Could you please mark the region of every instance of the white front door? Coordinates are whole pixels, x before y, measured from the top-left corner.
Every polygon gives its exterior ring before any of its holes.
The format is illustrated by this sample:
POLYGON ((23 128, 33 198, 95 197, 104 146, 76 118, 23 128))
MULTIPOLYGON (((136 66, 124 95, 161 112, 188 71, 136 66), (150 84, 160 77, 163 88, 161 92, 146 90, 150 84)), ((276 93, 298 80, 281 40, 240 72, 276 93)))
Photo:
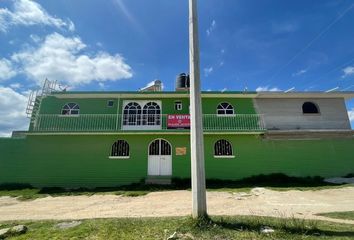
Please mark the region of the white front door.
POLYGON ((171 146, 166 140, 160 139, 156 139, 149 145, 148 166, 148 175, 151 176, 171 176, 172 174, 172 153, 171 146))

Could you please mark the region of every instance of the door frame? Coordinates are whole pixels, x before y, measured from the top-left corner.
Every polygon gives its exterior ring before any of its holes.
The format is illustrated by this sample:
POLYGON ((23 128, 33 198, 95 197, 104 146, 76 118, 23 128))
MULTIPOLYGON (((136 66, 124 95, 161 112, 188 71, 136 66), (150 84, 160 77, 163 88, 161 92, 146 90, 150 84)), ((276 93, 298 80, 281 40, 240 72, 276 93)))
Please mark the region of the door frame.
MULTIPOLYGON (((156 138, 149 142, 147 149, 148 155, 148 160, 147 175, 150 176, 172 176, 172 171, 173 163, 172 165, 173 157, 172 158, 173 154, 172 146, 171 142, 163 138, 156 138), (161 159, 161 156, 168 156, 170 157, 170 161, 171 173, 170 175, 160 175, 162 174, 156 175, 150 175, 149 172, 150 156, 159 156, 161 159), (161 155, 161 140, 163 140, 168 143, 171 149, 170 155, 161 155), (150 155, 150 146, 155 140, 159 140, 159 155, 150 155)), ((159 174, 161 171, 161 162, 159 162, 159 174)), ((158 160, 161 161, 161 160, 162 159, 158 160)))

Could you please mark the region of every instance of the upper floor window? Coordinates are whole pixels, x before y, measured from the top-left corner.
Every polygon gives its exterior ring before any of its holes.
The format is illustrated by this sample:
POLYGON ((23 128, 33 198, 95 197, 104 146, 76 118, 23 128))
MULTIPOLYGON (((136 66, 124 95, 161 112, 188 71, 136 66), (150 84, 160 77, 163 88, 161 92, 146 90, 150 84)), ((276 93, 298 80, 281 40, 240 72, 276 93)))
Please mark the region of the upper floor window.
POLYGON ((141 107, 138 103, 134 102, 129 102, 125 107, 123 113, 123 125, 141 125, 141 111, 142 113, 141 107))
POLYGON ((302 106, 303 115, 304 114, 316 114, 320 113, 319 110, 318 106, 315 103, 311 102, 305 102, 302 106))
POLYGON ((78 115, 80 111, 79 105, 75 103, 69 103, 65 105, 64 106, 62 109, 62 115, 78 115))
POLYGON ((161 105, 161 101, 157 100, 132 100, 130 101, 128 100, 123 102, 122 123, 122 130, 157 130, 162 128, 161 123, 162 119, 161 112, 162 114, 161 105))
POLYGON ((214 156, 219 157, 233 157, 233 153, 232 146, 227 140, 222 139, 217 141, 214 146, 214 156))
POLYGON ((175 101, 175 110, 179 111, 182 110, 182 102, 180 101, 175 101))
POLYGON ((108 100, 107 103, 108 108, 109 107, 113 107, 114 105, 114 101, 112 100, 108 100))
POLYGON ((129 156, 129 144, 124 140, 118 140, 112 145, 111 152, 111 157, 124 158, 130 157, 129 156))
POLYGON ((234 113, 234 109, 232 105, 228 103, 224 102, 222 103, 220 103, 217 107, 217 115, 233 115, 234 113))
POLYGON ((160 125, 160 117, 161 112, 160 107, 157 103, 153 102, 149 102, 144 106, 143 111, 143 125, 160 125))

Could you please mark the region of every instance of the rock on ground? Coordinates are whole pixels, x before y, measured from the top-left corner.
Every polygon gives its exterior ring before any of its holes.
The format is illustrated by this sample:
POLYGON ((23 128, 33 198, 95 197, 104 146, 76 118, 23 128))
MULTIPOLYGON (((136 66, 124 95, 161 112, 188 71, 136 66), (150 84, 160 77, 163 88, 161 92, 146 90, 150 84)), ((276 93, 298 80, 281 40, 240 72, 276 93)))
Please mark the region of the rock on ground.
POLYGON ((11 233, 14 234, 22 234, 26 232, 27 231, 27 227, 24 225, 18 225, 11 228, 11 233))
POLYGON ((172 235, 167 238, 167 240, 174 240, 178 239, 177 232, 174 232, 172 235))
POLYGON ((18 225, 11 228, 5 228, 0 230, 0 239, 4 239, 10 236, 23 234, 26 233, 27 229, 28 228, 24 225, 18 225))
POLYGON ((354 183, 354 177, 350 178, 337 177, 335 178, 328 178, 324 180, 325 182, 337 184, 347 184, 354 183))
POLYGON ((5 239, 10 233, 10 228, 3 228, 5 229, 0 229, 0 239, 5 239))
POLYGON ((261 228, 260 231, 262 233, 271 233, 275 232, 275 230, 267 226, 265 226, 261 228))
POLYGON ((83 222, 80 221, 73 221, 69 222, 64 222, 56 224, 55 227, 59 229, 67 229, 72 228, 78 226, 83 222))

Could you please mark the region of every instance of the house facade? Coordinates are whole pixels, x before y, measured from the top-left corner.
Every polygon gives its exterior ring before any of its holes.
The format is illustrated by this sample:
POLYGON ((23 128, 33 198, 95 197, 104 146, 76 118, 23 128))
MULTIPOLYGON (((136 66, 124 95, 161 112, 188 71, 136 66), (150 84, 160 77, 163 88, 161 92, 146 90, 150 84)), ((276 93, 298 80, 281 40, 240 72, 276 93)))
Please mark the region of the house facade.
MULTIPOLYGON (((29 103, 30 123, 28 131, 13 134, 13 138, 0 138, 0 183, 24 183, 39 187, 50 186, 73 188, 80 187, 104 187, 124 185, 145 180, 180 178, 190 178, 189 91, 163 92, 159 91, 125 92, 73 92, 48 91, 36 97, 29 103)), ((354 92, 333 92, 329 93, 313 92, 202 92, 202 99, 206 178, 211 179, 236 180, 260 174, 282 173, 292 176, 320 176, 327 177, 342 176, 354 172, 354 133, 351 129, 344 100, 354 98, 354 92)))

